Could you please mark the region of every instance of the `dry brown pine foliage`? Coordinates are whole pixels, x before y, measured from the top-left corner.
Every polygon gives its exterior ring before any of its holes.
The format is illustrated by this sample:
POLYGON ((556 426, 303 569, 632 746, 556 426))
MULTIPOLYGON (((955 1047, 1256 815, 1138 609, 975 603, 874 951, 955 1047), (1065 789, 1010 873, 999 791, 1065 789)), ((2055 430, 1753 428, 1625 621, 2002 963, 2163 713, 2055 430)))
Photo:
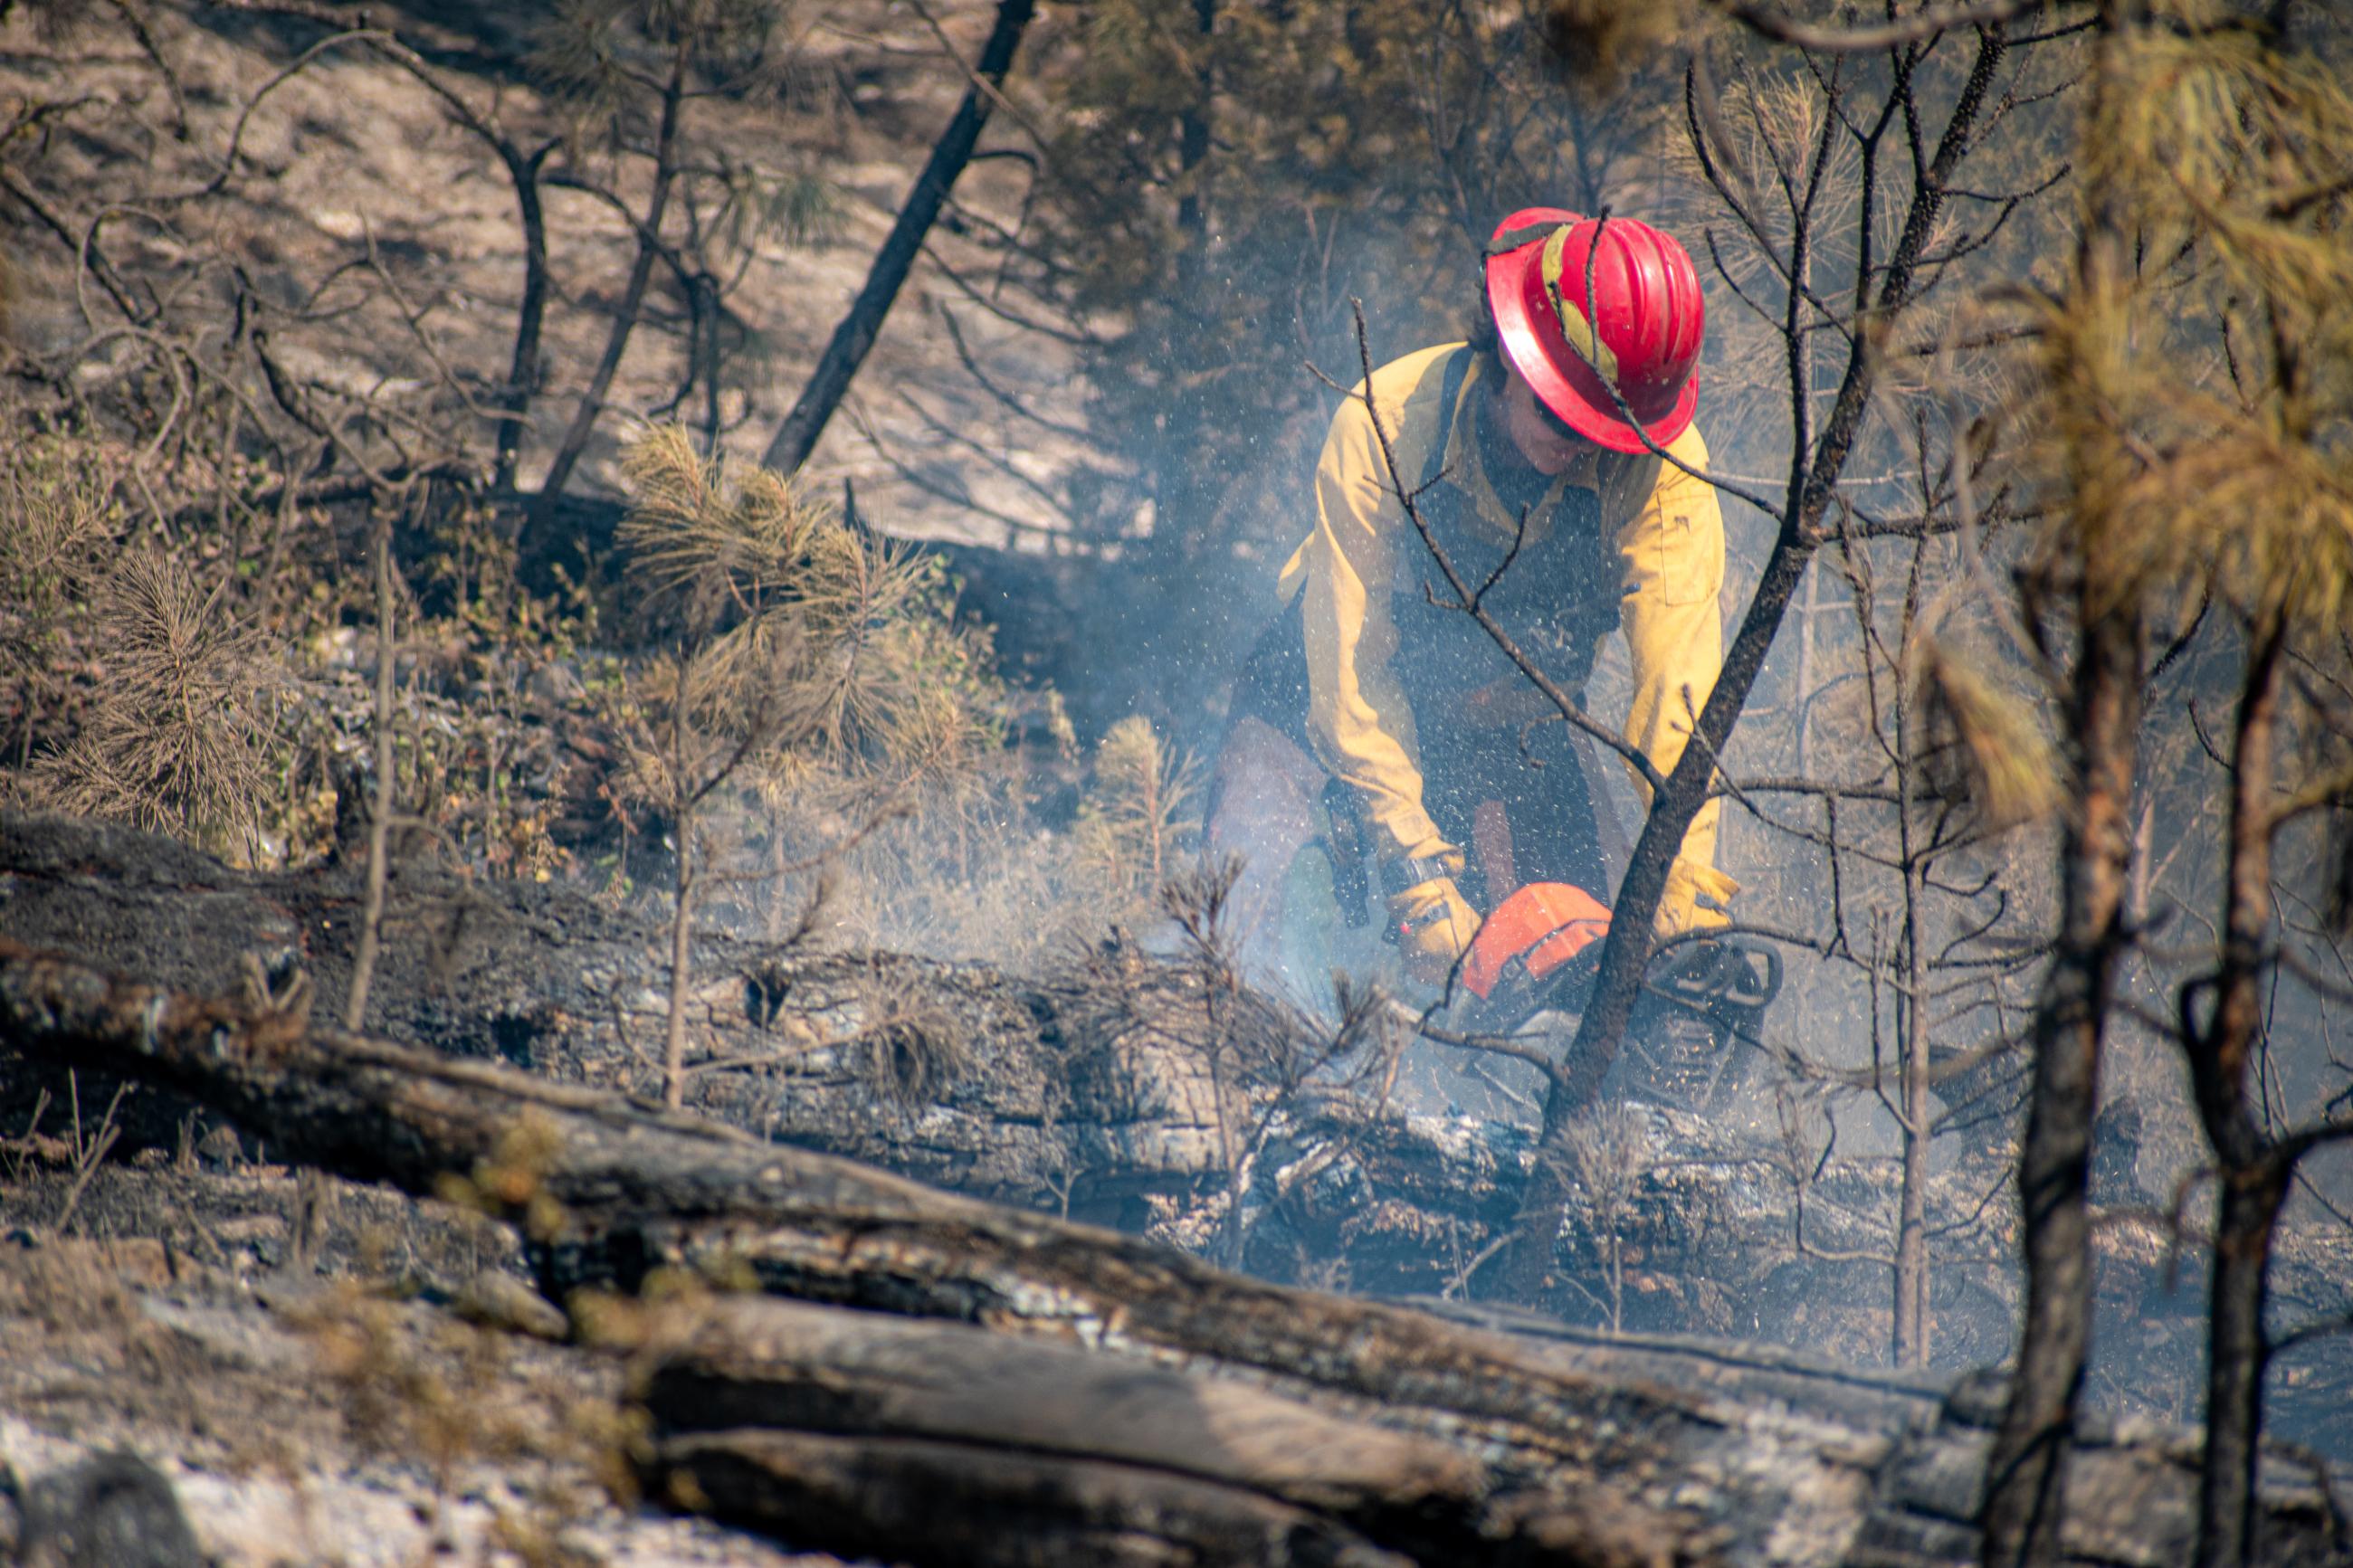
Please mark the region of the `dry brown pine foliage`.
POLYGON ((37 762, 32 783, 37 798, 58 809, 179 835, 217 848, 251 853, 261 826, 263 804, 271 783, 272 709, 284 679, 263 637, 231 613, 219 587, 206 594, 182 563, 159 553, 141 552, 127 558, 98 588, 93 608, 103 669, 77 734, 61 750, 37 762))

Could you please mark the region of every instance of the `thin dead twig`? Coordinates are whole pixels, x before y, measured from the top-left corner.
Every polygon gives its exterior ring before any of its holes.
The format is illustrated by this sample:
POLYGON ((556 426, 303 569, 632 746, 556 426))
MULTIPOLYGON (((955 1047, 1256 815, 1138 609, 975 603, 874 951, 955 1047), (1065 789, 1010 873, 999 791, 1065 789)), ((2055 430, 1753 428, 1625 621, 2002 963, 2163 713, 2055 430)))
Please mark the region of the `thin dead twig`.
POLYGON ((69 1234, 79 1203, 96 1170, 119 1138, 120 1131, 114 1120, 118 1107, 132 1086, 128 1080, 119 1084, 96 1131, 85 1141, 81 1131, 77 1079, 69 1074, 74 1107, 72 1142, 76 1173, 54 1226, 59 1235, 69 1234))
POLYGON ((391 525, 388 514, 378 524, 375 544, 375 569, 377 628, 377 661, 374 719, 375 778, 364 906, 352 980, 344 1011, 344 1028, 355 1033, 361 1030, 379 951, 388 872, 389 837, 395 804, 393 721, 394 713, 394 590, 390 550, 391 525))

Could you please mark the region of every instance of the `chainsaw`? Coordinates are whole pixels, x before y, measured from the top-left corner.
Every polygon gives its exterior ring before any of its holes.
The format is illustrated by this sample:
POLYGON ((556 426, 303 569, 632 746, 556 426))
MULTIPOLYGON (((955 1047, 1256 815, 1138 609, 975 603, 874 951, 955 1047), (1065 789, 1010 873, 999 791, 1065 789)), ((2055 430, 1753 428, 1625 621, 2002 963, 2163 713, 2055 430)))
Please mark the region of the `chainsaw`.
MULTIPOLYGON (((1535 883, 1519 888, 1485 918, 1462 961, 1459 976, 1467 994, 1455 1006, 1472 1032, 1505 1035, 1517 1031, 1542 1012, 1581 1013, 1598 975, 1601 941, 1609 930, 1609 910, 1582 889, 1565 883, 1535 883)), ((1754 1038, 1764 1013, 1779 990, 1783 973, 1778 952, 1726 938, 1697 938, 1679 942, 1654 961, 1644 989, 1672 1010, 1704 1021, 1720 1046, 1740 1037, 1754 1038)))
MULTIPOLYGON (((1601 940, 1609 931, 1610 910, 1583 889, 1563 881, 1523 884, 1486 916, 1461 963, 1452 1015, 1472 1033, 1510 1036, 1544 1013, 1581 1014, 1598 976, 1601 940)), ((1652 960, 1629 1042, 1636 1054, 1651 1057, 1646 1075, 1674 1089, 1704 1079, 1707 1096, 1725 1081, 1725 1047, 1737 1038, 1755 1039, 1764 1012, 1779 992, 1783 972, 1778 952, 1724 938, 1685 939, 1652 960)), ((1323 792, 1337 900, 1345 924, 1359 928, 1367 921, 1366 847, 1356 792, 1342 779, 1333 778, 1323 792)), ((1498 859, 1509 866, 1508 842, 1498 859)))

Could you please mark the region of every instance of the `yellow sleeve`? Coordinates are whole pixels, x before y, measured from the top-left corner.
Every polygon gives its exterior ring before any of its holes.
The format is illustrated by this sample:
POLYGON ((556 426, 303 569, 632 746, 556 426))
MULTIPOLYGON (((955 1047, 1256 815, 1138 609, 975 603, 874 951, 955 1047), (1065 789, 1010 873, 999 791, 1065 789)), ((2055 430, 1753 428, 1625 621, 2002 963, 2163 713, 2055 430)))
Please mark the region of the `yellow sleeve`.
MULTIPOLYGON (((1398 642, 1389 605, 1402 520, 1370 417, 1361 398, 1352 395, 1335 418, 1316 468, 1314 529, 1284 569, 1282 588, 1303 593, 1303 622, 1310 691, 1308 731, 1322 763, 1358 790, 1382 859, 1444 856, 1451 850, 1426 812, 1413 715, 1390 667, 1398 642)), ((1404 361, 1375 374, 1375 400, 1394 432, 1414 382, 1390 373, 1406 368, 1404 361)))
MULTIPOLYGON (((1662 774, 1673 770, 1722 667, 1723 643, 1718 598, 1724 581, 1725 547, 1719 503, 1713 487, 1655 458, 1634 469, 1634 477, 1655 476, 1646 498, 1626 497, 1637 504, 1617 537, 1626 590, 1621 620, 1630 656, 1632 695, 1625 733, 1662 774)), ((1709 800, 1688 828, 1657 917, 1662 934, 1725 925, 1729 918, 1721 910, 1739 884, 1714 866, 1721 802, 1709 800)), ((1669 445, 1668 452, 1694 468, 1706 468, 1708 450, 1694 426, 1669 445)), ((1650 790, 1636 775, 1637 792, 1647 803, 1650 790)))

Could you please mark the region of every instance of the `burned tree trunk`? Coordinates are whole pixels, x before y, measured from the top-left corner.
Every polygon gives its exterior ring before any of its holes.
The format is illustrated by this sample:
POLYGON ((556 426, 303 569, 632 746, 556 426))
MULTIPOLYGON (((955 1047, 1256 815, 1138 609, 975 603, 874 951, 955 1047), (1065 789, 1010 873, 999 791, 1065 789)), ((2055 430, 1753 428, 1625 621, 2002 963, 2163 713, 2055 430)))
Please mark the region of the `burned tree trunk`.
POLYGON ((959 107, 915 181, 858 295, 835 331, 807 385, 768 443, 762 463, 782 474, 793 474, 807 461, 879 333, 884 320, 959 175, 969 163, 1035 8, 1034 0, 1000 0, 997 17, 959 107))
POLYGON ((2033 1085, 2018 1180, 2024 1205, 2028 1294, 2021 1339, 2020 1374, 2004 1415, 1989 1486, 1989 1564, 2053 1561, 2067 1481, 2066 1469, 2090 1347, 2094 1293, 2089 1181, 2100 1055, 2118 961, 2127 937, 2121 921, 2131 838, 2128 817, 2138 715, 2142 633, 2136 618, 2114 614, 2088 627, 2076 671, 2073 716, 2080 746, 2080 805, 2068 820, 2063 860, 2065 906, 2056 953, 2033 1019, 2033 1085))

